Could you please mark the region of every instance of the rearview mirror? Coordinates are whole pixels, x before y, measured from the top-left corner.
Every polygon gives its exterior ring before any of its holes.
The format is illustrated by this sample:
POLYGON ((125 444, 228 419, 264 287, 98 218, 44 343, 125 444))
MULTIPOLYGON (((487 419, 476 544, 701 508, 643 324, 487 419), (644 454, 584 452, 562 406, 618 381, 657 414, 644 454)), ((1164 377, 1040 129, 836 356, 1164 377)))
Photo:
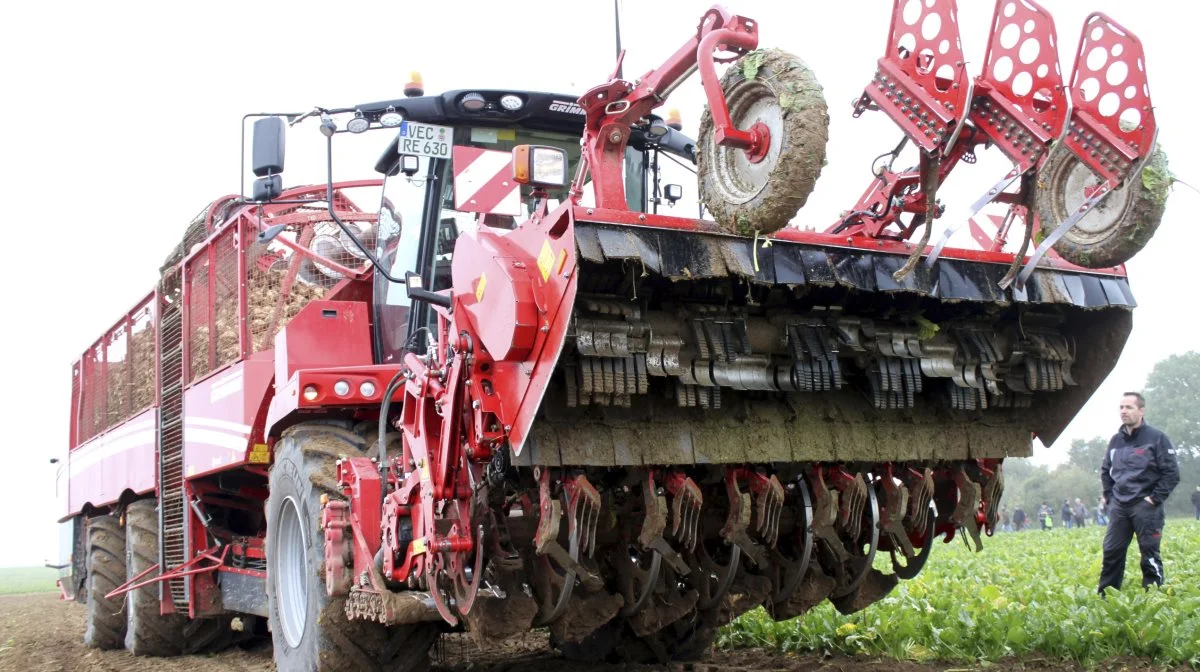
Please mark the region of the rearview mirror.
POLYGON ((285 129, 283 119, 279 117, 265 117, 255 121, 253 128, 252 151, 252 170, 256 177, 263 177, 282 173, 284 169, 285 147, 285 129))
POLYGON ((254 182, 252 196, 255 201, 269 201, 279 196, 282 192, 282 179, 280 175, 284 168, 285 146, 285 127, 282 117, 265 117, 255 121, 253 129, 252 148, 252 170, 257 178, 254 182))

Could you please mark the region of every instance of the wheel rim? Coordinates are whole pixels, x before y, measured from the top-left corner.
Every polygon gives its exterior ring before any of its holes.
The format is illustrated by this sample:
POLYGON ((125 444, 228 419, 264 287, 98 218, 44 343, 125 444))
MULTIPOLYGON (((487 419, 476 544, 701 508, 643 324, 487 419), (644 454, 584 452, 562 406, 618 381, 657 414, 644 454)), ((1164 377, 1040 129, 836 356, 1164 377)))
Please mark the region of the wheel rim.
POLYGON ((276 589, 279 604, 277 608, 285 639, 292 648, 299 647, 306 626, 308 602, 307 561, 307 537, 297 503, 291 496, 283 501, 277 536, 276 589))
POLYGON ((745 150, 718 145, 710 138, 704 145, 706 163, 712 166, 713 186, 720 200, 735 205, 743 204, 758 196, 767 185, 772 171, 776 165, 781 151, 783 134, 782 112, 777 95, 765 84, 756 81, 743 81, 732 87, 727 94, 727 98, 731 121, 734 127, 744 130, 759 122, 766 126, 770 134, 769 147, 762 161, 752 162, 745 150))
MULTIPOLYGON (((1119 226, 1129 203, 1130 190, 1128 182, 1125 186, 1112 192, 1063 236, 1077 244, 1086 245, 1100 242, 1112 235, 1112 231, 1119 226)), ((1085 190, 1089 190, 1100 184, 1100 178, 1081 161, 1072 156, 1059 170, 1053 178, 1062 203, 1064 219, 1078 209, 1085 199, 1085 190)))

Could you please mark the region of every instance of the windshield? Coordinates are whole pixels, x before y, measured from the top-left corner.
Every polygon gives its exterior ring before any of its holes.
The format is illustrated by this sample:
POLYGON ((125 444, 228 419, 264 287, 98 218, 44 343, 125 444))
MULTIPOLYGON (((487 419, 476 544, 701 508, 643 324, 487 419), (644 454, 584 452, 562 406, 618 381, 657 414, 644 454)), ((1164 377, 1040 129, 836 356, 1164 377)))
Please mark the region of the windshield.
MULTIPOLYGON (((513 128, 456 127, 451 159, 418 158, 418 169, 410 176, 402 174, 386 178, 380 208, 377 256, 393 277, 402 278, 406 272, 420 272, 425 286, 435 291, 448 288, 454 244, 459 235, 485 224, 495 230, 511 230, 531 216, 535 204, 529 187, 511 182, 511 149, 524 144, 556 147, 566 151, 568 181, 576 173, 581 155, 579 135, 513 128)), ((397 362, 404 348, 422 350, 423 342, 408 344, 410 303, 404 286, 376 274, 375 290, 376 320, 381 363, 397 362)), ((625 178, 627 197, 631 210, 645 211, 645 160, 643 151, 631 148, 627 150, 625 178)), ((567 188, 549 189, 548 205, 552 210, 566 198, 567 188)), ((585 186, 582 205, 591 204, 590 183, 585 186)), ((426 327, 429 319, 424 316, 413 323, 426 327)))

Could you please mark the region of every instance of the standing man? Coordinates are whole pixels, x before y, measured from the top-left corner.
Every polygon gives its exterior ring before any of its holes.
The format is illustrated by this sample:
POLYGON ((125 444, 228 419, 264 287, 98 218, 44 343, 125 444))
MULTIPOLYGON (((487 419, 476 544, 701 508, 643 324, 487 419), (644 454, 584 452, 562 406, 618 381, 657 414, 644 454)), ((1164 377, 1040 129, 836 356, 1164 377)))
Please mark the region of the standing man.
POLYGON ((1196 485, 1196 490, 1192 493, 1191 497, 1191 501, 1193 505, 1195 510, 1196 520, 1200 520, 1200 485, 1196 485))
POLYGON ((1017 505, 1013 514, 1013 521, 1015 532, 1021 532, 1024 528, 1026 521, 1026 513, 1021 505, 1017 505))
POLYGON ((1124 574, 1127 549, 1133 535, 1138 537, 1144 588, 1152 584, 1163 585, 1164 575, 1160 546, 1164 517, 1163 504, 1179 481, 1179 471, 1173 447, 1167 436, 1144 422, 1145 399, 1138 391, 1124 394, 1119 408, 1122 426, 1110 441, 1101 469, 1103 491, 1102 504, 1108 505, 1109 524, 1103 547, 1103 563, 1099 584, 1100 594, 1108 587, 1120 589, 1124 574))

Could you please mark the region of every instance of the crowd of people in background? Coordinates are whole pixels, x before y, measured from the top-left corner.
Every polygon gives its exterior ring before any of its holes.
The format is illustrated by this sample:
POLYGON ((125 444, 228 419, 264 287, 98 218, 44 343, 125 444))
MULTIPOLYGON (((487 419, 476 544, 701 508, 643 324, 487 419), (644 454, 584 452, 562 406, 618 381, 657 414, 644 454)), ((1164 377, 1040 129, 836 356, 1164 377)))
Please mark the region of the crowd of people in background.
MULTIPOLYGON (((1102 498, 1098 498, 1091 509, 1079 497, 1073 500, 1064 499, 1059 507, 1052 506, 1049 502, 1043 502, 1029 513, 1021 504, 1010 510, 1007 505, 1002 505, 998 530, 1004 532, 1018 532, 1035 527, 1044 530, 1054 529, 1056 525, 1064 529, 1081 528, 1090 525, 1107 526, 1108 518, 1102 498)), ((1191 495, 1191 502, 1195 510, 1196 520, 1200 520, 1200 484, 1191 495)))
POLYGON ((1007 505, 1002 506, 999 530, 1006 532, 1018 532, 1035 527, 1045 530, 1055 529, 1056 524, 1066 529, 1081 528, 1091 524, 1103 526, 1108 522, 1105 510, 1098 499, 1094 508, 1090 510, 1080 497, 1072 502, 1066 498, 1057 510, 1048 502, 1044 502, 1036 508, 1032 518, 1022 505, 1018 505, 1010 512, 1007 505))

